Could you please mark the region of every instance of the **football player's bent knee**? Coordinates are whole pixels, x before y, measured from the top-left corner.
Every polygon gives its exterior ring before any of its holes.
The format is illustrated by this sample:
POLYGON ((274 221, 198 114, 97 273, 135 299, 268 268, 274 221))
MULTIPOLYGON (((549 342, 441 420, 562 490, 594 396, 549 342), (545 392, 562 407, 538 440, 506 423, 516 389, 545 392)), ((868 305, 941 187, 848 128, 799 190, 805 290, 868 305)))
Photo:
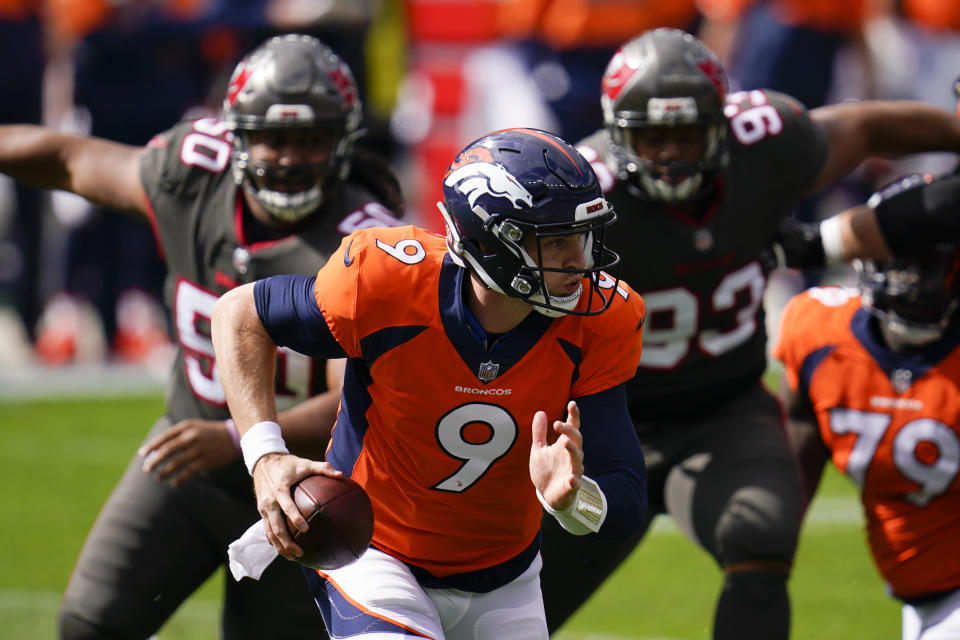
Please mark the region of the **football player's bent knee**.
POLYGON ((800 524, 799 514, 794 517, 783 517, 783 511, 754 509, 750 505, 742 504, 726 512, 718 521, 715 533, 718 560, 725 568, 740 564, 760 563, 789 568, 796 549, 800 524))
POLYGON ((122 640, 124 636, 113 631, 106 630, 94 624, 82 617, 75 611, 65 608, 61 608, 57 615, 58 637, 62 640, 122 640))

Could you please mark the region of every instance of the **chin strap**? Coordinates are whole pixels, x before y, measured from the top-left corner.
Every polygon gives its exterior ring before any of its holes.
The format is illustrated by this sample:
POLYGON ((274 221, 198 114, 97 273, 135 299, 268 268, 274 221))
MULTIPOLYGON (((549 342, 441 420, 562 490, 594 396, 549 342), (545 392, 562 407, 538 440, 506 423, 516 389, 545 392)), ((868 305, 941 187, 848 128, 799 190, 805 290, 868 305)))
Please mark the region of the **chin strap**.
POLYGON ((607 512, 607 501, 605 496, 597 483, 585 475, 581 479, 581 484, 572 504, 564 510, 552 509, 538 489, 537 496, 546 511, 555 518, 566 531, 575 535, 583 535, 598 531, 605 520, 607 512))

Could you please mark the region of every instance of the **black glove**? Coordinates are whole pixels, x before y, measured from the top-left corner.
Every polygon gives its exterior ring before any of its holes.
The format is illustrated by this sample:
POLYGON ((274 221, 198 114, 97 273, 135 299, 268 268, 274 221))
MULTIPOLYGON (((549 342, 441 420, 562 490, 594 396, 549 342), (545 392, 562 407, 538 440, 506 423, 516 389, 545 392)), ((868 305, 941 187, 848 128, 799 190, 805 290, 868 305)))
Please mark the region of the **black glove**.
POLYGON ((762 252, 760 258, 761 264, 766 272, 782 267, 798 269, 821 269, 826 267, 825 255, 820 235, 819 223, 805 223, 788 216, 782 220, 771 243, 762 252))

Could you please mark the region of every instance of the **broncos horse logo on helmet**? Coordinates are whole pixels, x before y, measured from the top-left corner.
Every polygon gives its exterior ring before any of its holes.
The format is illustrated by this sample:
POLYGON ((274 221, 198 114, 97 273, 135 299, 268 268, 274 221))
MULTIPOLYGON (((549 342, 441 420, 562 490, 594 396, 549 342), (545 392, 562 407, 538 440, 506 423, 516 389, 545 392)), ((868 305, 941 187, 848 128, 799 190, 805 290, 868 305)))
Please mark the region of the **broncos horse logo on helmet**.
POLYGON ((572 146, 550 133, 533 129, 509 129, 489 134, 467 145, 450 166, 443 179, 443 202, 437 204, 446 223, 448 251, 455 263, 470 270, 488 287, 507 296, 523 299, 543 314, 554 317, 566 314, 595 315, 609 308, 619 277, 620 257, 603 244, 604 230, 616 220, 616 214, 604 198, 597 178, 589 164, 572 146), (549 294, 544 279, 544 272, 570 272, 562 268, 547 268, 525 250, 523 244, 532 233, 536 239, 574 234, 585 234, 588 253, 583 273, 585 285, 572 295, 561 298, 549 294))
POLYGON ((522 203, 529 207, 533 206, 532 196, 519 182, 515 177, 510 174, 500 165, 483 162, 473 162, 456 169, 449 173, 443 182, 447 186, 454 186, 462 193, 466 195, 472 207, 481 195, 489 195, 495 197, 507 197, 516 209, 522 203))

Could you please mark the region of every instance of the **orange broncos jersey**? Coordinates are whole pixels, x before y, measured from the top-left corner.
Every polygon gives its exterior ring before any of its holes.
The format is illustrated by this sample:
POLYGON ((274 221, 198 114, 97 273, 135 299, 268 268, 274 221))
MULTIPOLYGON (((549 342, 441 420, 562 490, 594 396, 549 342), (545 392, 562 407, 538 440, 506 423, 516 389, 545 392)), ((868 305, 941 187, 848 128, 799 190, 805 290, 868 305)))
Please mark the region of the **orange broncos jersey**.
MULTIPOLYGON (((340 412, 327 459, 363 485, 373 501, 375 516, 374 546, 439 577, 491 567, 515 557, 530 546, 538 533, 542 511, 529 475, 532 418, 537 410, 544 410, 551 422, 564 416, 567 400, 608 390, 634 376, 641 352, 640 324, 645 310, 641 298, 621 282, 609 309, 596 317, 568 316, 552 319, 534 311, 496 348, 482 349, 463 318, 456 316, 466 279, 448 256, 444 238, 415 227, 361 230, 345 238, 338 251, 317 274, 316 301, 331 331, 349 357, 340 412)), ((589 423, 581 426, 585 441, 591 437, 589 423)))
POLYGON ((862 308, 857 291, 836 287, 813 288, 793 298, 782 314, 779 341, 773 354, 785 364, 789 387, 808 395, 817 417, 822 439, 831 452, 834 464, 860 487, 870 546, 877 566, 897 597, 907 600, 960 586, 960 392, 960 336, 954 334, 929 349, 908 353, 890 352, 873 336, 869 312, 862 308))

